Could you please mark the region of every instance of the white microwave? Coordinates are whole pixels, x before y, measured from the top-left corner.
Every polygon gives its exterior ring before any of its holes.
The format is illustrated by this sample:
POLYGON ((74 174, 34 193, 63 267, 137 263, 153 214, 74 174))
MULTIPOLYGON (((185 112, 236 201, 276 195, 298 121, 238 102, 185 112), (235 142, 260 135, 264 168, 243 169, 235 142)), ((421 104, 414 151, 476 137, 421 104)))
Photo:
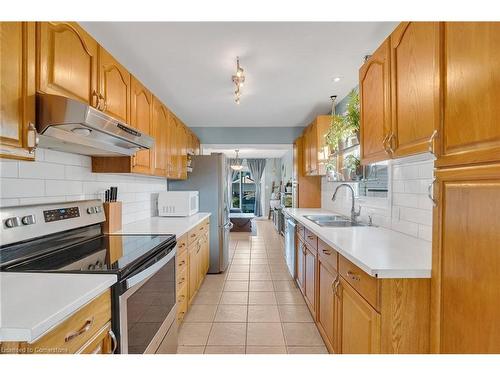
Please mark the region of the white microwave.
POLYGON ((158 198, 158 208, 159 216, 176 216, 180 217, 191 216, 199 211, 199 191, 168 191, 166 192, 160 192, 158 198))

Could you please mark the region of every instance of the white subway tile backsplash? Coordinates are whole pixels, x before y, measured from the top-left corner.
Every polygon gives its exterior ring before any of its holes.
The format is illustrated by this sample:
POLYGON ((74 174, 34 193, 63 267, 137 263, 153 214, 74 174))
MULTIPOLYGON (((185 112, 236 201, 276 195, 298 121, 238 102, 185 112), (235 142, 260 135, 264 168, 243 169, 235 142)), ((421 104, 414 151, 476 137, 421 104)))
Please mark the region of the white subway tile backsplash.
POLYGON ((42 162, 38 162, 21 161, 19 164, 19 178, 42 179, 64 179, 65 175, 64 170, 64 165, 42 162))
POLYGON ((87 199, 103 199, 105 190, 112 186, 118 186, 118 199, 123 202, 122 220, 124 224, 151 217, 155 212, 158 192, 167 190, 167 180, 163 178, 146 176, 122 174, 103 174, 91 172, 91 158, 87 156, 66 153, 45 149, 37 149, 35 156, 35 162, 0 160, 0 188, 1 198, 0 203, 1 207, 16 205, 44 203, 51 203, 87 199))
MULTIPOLYGON (((361 204, 362 208, 360 220, 368 221, 368 215, 372 216, 374 224, 380 226, 388 228, 429 241, 432 241, 432 203, 427 195, 428 186, 432 182, 434 171, 434 159, 424 156, 392 160, 390 166, 392 179, 389 183, 390 187, 389 195, 387 199, 361 197, 356 199, 356 207, 361 204)), ((338 184, 329 182, 323 177, 322 182, 322 207, 349 216, 351 207, 350 200, 350 193, 347 189, 339 190, 338 199, 334 202, 330 201, 333 190, 338 184)), ((355 189, 357 184, 354 184, 355 189)))
POLYGON ((6 159, 0 161, 0 176, 3 177, 10 177, 14 178, 18 177, 18 168, 19 162, 11 160, 6 159))
POLYGON ((37 180, 14 178, 3 178, 2 176, 0 183, 0 192, 2 198, 18 198, 40 196, 45 196, 45 187, 44 180, 37 180))

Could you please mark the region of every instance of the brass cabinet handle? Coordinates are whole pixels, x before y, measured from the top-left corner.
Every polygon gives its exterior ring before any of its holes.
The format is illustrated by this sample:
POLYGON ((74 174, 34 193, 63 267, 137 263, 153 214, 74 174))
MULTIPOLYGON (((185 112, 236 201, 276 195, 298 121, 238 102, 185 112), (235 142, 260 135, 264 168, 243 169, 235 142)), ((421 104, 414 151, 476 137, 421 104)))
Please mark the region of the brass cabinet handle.
POLYGON ((436 129, 435 129, 430 137, 428 141, 428 150, 431 154, 435 155, 435 148, 434 141, 438 134, 438 130, 436 129))
POLYGON ((185 299, 185 295, 180 295, 178 301, 180 303, 182 303, 185 299))
POLYGON ((107 101, 105 97, 100 93, 99 92, 99 97, 101 101, 102 99, 102 108, 99 109, 102 111, 106 111, 107 107, 107 101))
POLYGON ((29 151, 32 155, 38 146, 39 142, 39 138, 35 125, 31 122, 28 123, 27 136, 27 147, 29 151))
POLYGON ((181 285, 185 280, 184 276, 178 283, 178 285, 181 285))
POLYGON ((359 281, 361 280, 360 276, 355 273, 351 271, 348 271, 347 274, 348 277, 352 279, 352 280, 359 281))
POLYGON ((191 234, 190 238, 191 237, 192 238, 196 237, 196 235, 195 233, 191 234))
POLYGON ((307 238, 311 240, 315 239, 314 238, 314 236, 310 235, 308 235, 307 238))
POLYGON ((394 154, 394 151, 392 147, 392 141, 395 137, 395 135, 391 130, 389 137, 387 139, 388 147, 390 154, 390 155, 394 154))
POLYGON ((433 205, 433 207, 436 207, 438 205, 438 201, 434 198, 433 193, 433 187, 436 180, 435 177, 432 182, 428 185, 428 190, 427 188, 428 194, 428 198, 432 201, 433 205))
POLYGON ((328 249, 322 249, 322 252, 327 255, 331 255, 332 253, 332 251, 328 249))
POLYGON ((100 99, 101 101, 100 96, 95 89, 92 92, 92 97, 95 97, 96 99, 96 101, 94 107, 99 110, 100 108, 100 103, 101 105, 100 101, 100 99))
POLYGON ((92 354, 98 354, 102 352, 102 343, 98 345, 91 353, 92 354))
POLYGON ((134 155, 136 154, 132 155, 132 167, 135 167, 136 165, 136 155, 134 155))
POLYGON ((382 143, 383 147, 386 153, 389 154, 390 152, 388 151, 387 142, 388 138, 390 135, 390 133, 389 133, 383 138, 382 143))
POLYGON ((180 266, 181 266, 185 264, 186 263, 184 259, 183 261, 182 261, 177 265, 180 266))
POLYGON ((87 319, 83 327, 76 331, 68 333, 65 338, 65 342, 68 342, 83 334, 89 330, 92 326, 94 322, 94 317, 90 318, 92 319, 87 319))
POLYGON ((112 344, 111 354, 114 354, 116 351, 118 344, 117 345, 117 340, 116 336, 112 330, 109 330, 109 335, 111 338, 112 342, 113 346, 112 344))

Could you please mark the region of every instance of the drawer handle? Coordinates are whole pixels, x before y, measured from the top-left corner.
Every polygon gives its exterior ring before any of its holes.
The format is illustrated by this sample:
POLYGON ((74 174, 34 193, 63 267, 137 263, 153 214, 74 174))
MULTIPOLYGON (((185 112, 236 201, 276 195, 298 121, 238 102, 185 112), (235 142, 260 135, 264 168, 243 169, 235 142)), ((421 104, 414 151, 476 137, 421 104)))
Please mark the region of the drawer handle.
POLYGON ((98 345, 91 353, 92 354, 97 354, 102 353, 102 343, 98 345))
POLYGON ((185 295, 180 295, 179 298, 178 302, 181 303, 185 300, 185 295))
POLYGON ((87 319, 87 320, 82 328, 81 328, 77 331, 72 332, 66 335, 65 340, 65 342, 68 342, 83 334, 89 330, 92 326, 94 322, 94 318, 92 317, 91 319, 87 319))
POLYGON ((186 263, 184 259, 183 261, 181 261, 178 265, 178 266, 182 266, 186 263))
POLYGON ((351 271, 348 271, 347 274, 348 277, 352 279, 352 280, 359 281, 361 280, 360 276, 355 273, 351 271))
POLYGON ((109 330, 109 336, 110 336, 112 341, 112 345, 111 354, 114 354, 118 346, 117 340, 116 336, 112 330, 109 330))
POLYGON ((314 238, 314 236, 310 235, 308 235, 307 238, 311 240, 315 239, 314 238))
POLYGON ((178 285, 180 285, 185 281, 185 277, 183 277, 178 283, 178 285))
POLYGON ((332 251, 328 249, 322 249, 322 252, 327 255, 331 255, 332 253, 332 251))
POLYGON ((196 237, 196 235, 195 233, 191 234, 190 238, 191 237, 192 238, 196 237))

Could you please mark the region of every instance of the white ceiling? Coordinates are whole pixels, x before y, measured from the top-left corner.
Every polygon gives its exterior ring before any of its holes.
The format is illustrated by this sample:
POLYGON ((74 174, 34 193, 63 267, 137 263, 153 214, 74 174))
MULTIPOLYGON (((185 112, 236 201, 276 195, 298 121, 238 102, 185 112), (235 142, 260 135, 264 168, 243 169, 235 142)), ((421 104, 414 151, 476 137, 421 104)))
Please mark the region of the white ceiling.
POLYGON ((213 152, 223 153, 230 158, 235 158, 235 150, 238 149, 240 158, 281 158, 288 152, 292 152, 292 145, 280 144, 255 144, 233 145, 229 148, 227 144, 203 144, 203 155, 209 155, 213 152))
POLYGON ((340 100, 358 83, 358 70, 362 63, 364 55, 372 53, 380 43, 397 25, 393 22, 329 22, 325 23, 301 22, 184 22, 81 22, 83 26, 126 67, 146 85, 190 127, 231 127, 304 126, 319 114, 329 113, 330 107, 329 95, 337 94, 340 100), (241 65, 245 70, 246 79, 240 106, 234 103, 233 93, 234 89, 231 77, 235 70, 236 56, 240 56, 241 65), (341 77, 340 82, 333 82, 333 77, 341 77))

